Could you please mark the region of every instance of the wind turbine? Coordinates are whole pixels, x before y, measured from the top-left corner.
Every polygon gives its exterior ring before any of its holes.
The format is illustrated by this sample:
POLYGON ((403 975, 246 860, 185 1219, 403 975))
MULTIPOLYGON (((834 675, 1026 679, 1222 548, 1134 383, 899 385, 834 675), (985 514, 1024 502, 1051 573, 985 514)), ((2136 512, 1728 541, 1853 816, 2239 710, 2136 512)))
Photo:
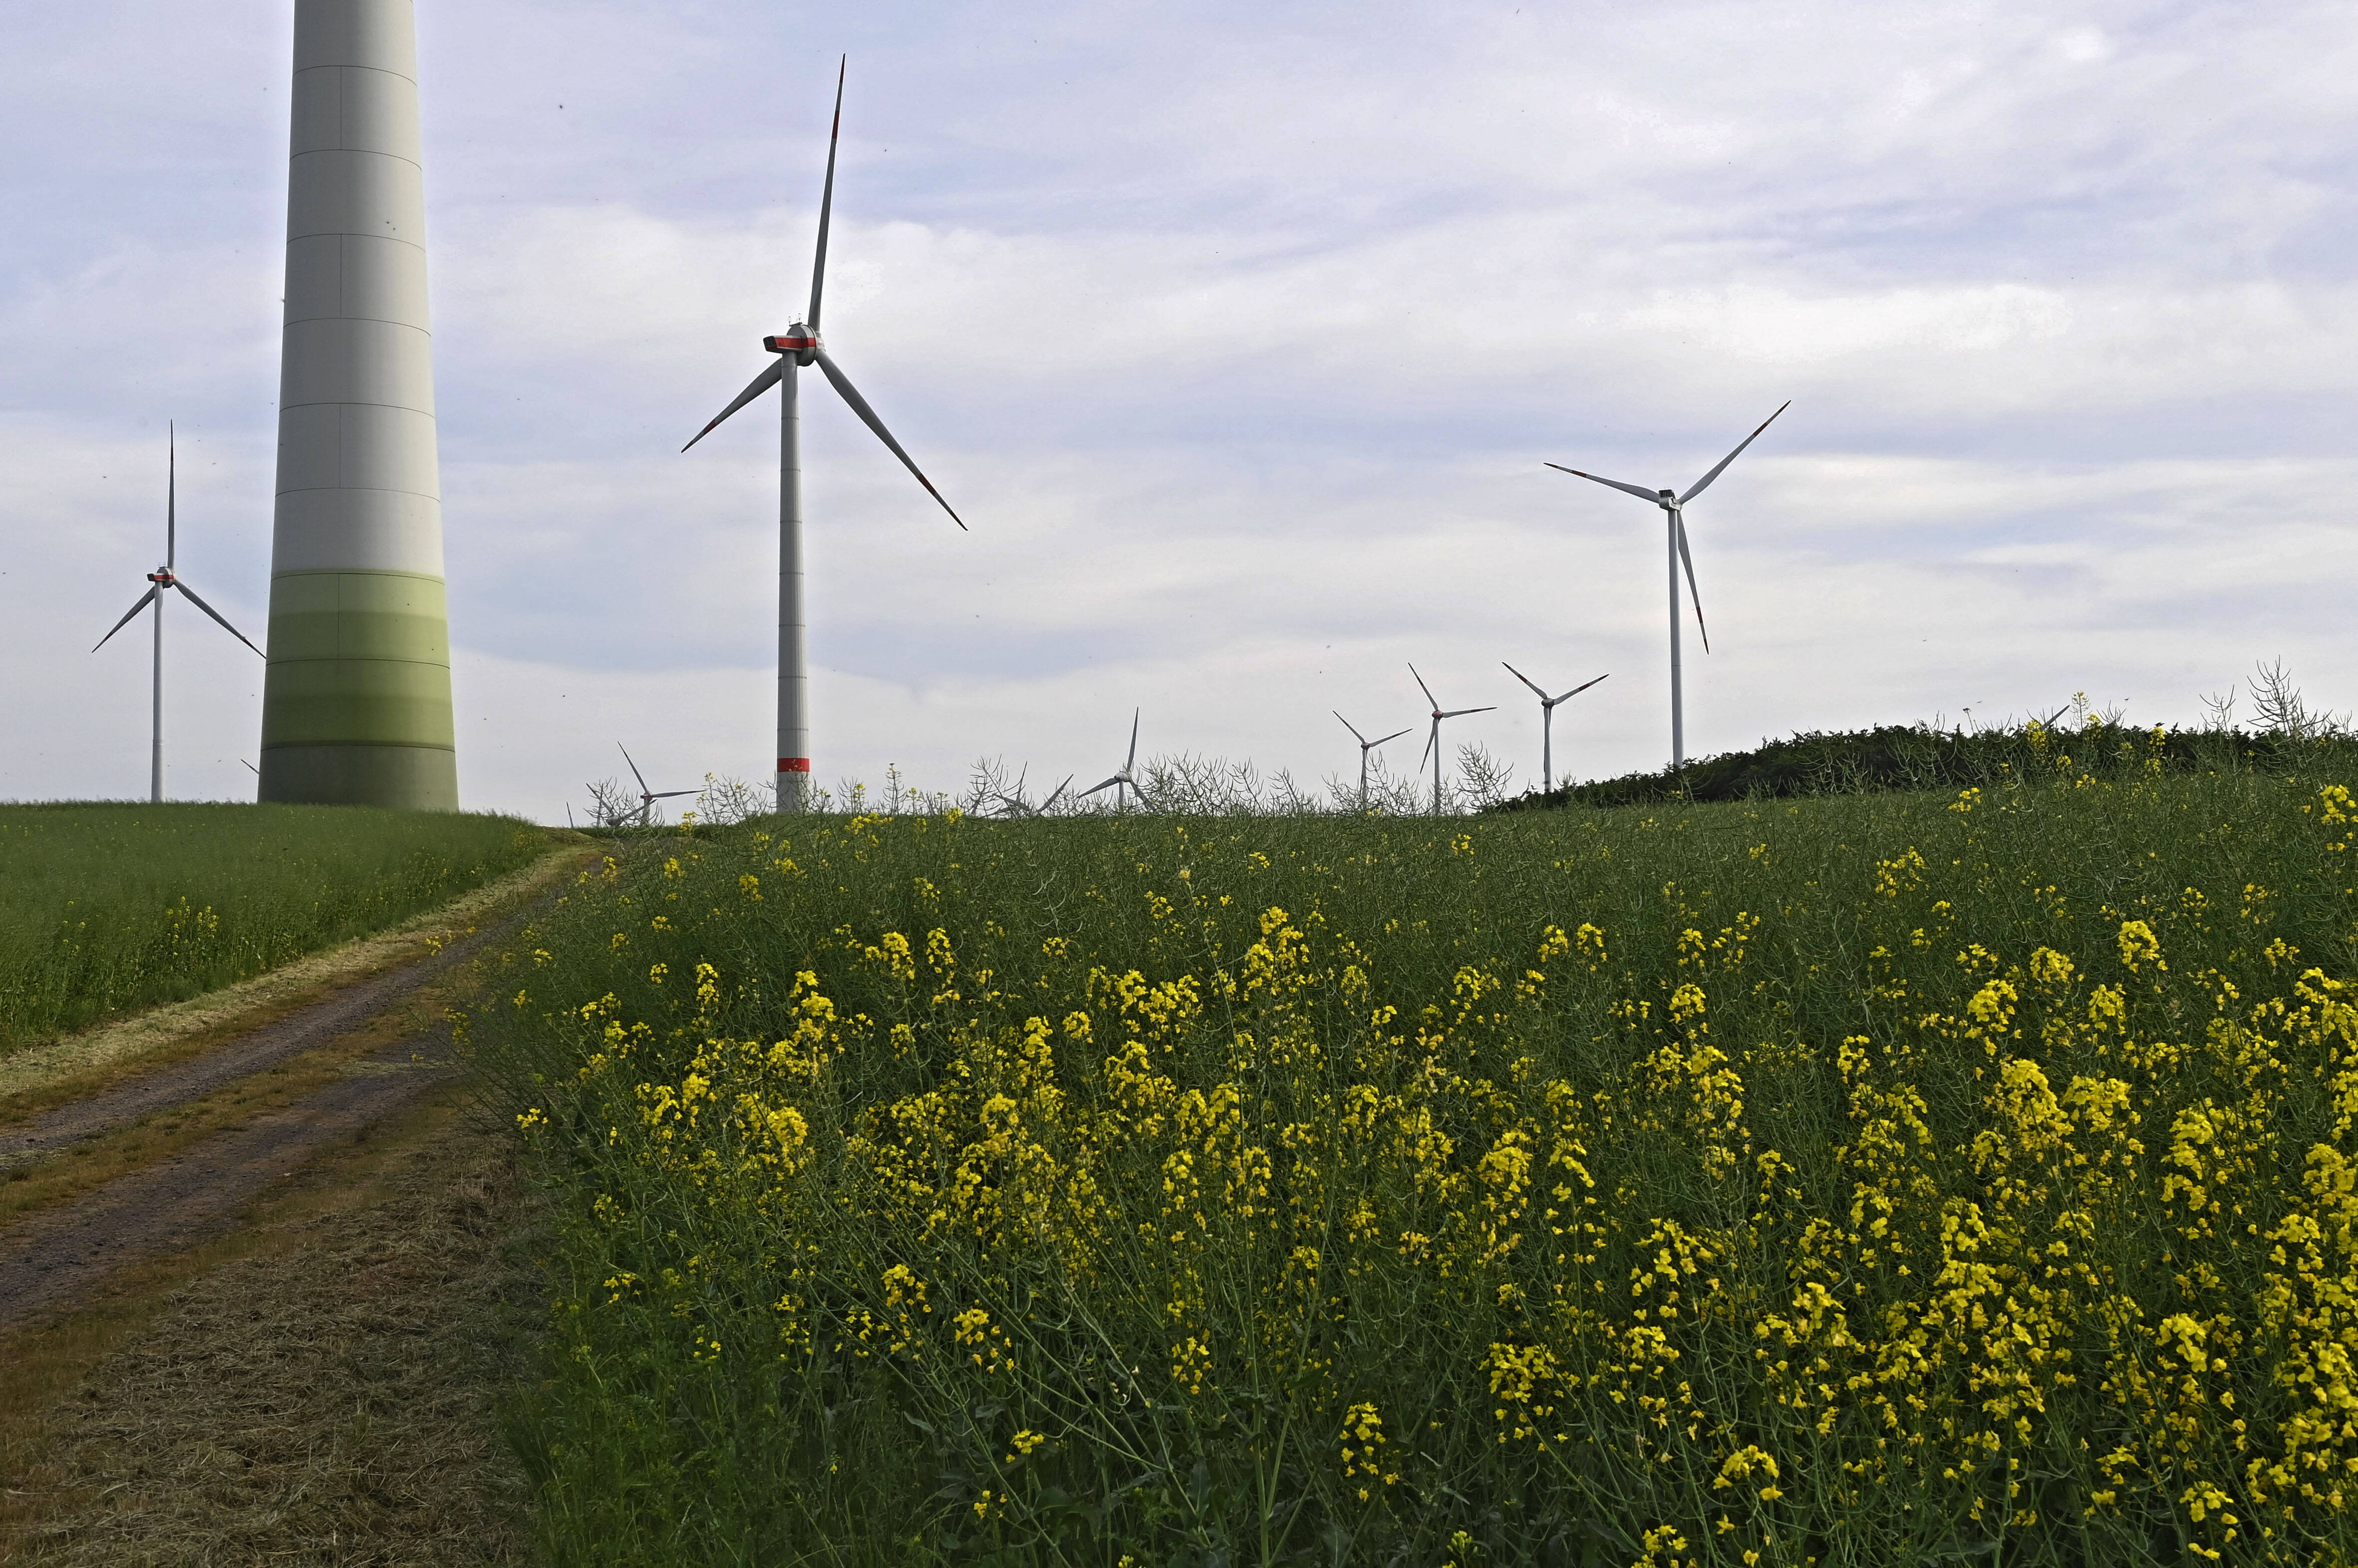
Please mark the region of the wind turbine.
POLYGON ((1106 780, 1076 795, 1076 799, 1084 799, 1109 787, 1117 788, 1117 808, 1124 802, 1124 790, 1144 795, 1133 776, 1133 772, 1139 730, 1140 710, 1134 710, 1132 733, 1128 755, 1122 768, 1106 780))
POLYGON ((1553 698, 1512 665, 1502 661, 1502 665, 1541 699, 1543 718, 1543 769, 1542 795, 1552 793, 1552 720, 1553 707, 1605 680, 1609 676, 1600 676, 1553 698))
POLYGON ((1361 752, 1359 805, 1362 811, 1366 809, 1368 789, 1369 754, 1373 749, 1409 732, 1412 726, 1374 741, 1368 740, 1336 710, 1330 710, 1356 738, 1361 752))
POLYGON ((1001 805, 1003 809, 1001 815, 1010 816, 1019 815, 1027 810, 1028 806, 1022 797, 1023 785, 1028 777, 1028 762, 1019 776, 1018 782, 1011 793, 1004 790, 991 792, 993 795, 1001 805))
POLYGON ((168 422, 168 542, 166 564, 146 577, 151 586, 92 649, 94 653, 144 609, 154 606, 151 771, 151 802, 161 803, 163 799, 163 636, 162 608, 166 591, 175 589, 259 655, 263 653, 177 576, 175 568, 177 539, 176 498, 176 428, 168 422))
POLYGON ((1709 651, 1707 630, 1704 622, 1682 515, 1682 507, 1703 492, 1758 435, 1790 406, 1790 399, 1730 453, 1682 494, 1665 489, 1655 491, 1549 462, 1545 466, 1615 488, 1660 506, 1665 512, 1668 541, 1672 753, 1672 767, 1682 767, 1684 762, 1681 648, 1681 615, 1676 589, 1683 564, 1705 651, 1709 651))
POLYGON ((845 67, 840 65, 807 312, 783 334, 763 337, 763 347, 778 357, 683 449, 683 452, 772 385, 781 388, 779 665, 776 730, 776 804, 781 812, 804 810, 809 803, 810 748, 797 391, 797 369, 816 364, 841 397, 964 530, 966 526, 825 351, 819 326, 845 67))
POLYGON ((1041 805, 1034 806, 1023 798, 1022 779, 1012 793, 1001 792, 996 795, 1005 808, 999 814, 1004 817, 1035 817, 1044 816, 1069 786, 1073 776, 1069 775, 1041 805))
POLYGON ((1433 811, 1437 816, 1442 810, 1440 735, 1441 723, 1444 719, 1493 710, 1496 705, 1480 708, 1445 711, 1441 709, 1412 664, 1409 666, 1431 706, 1431 726, 1426 751, 1433 756, 1433 811))
POLYGON ((641 827, 648 826, 653 805, 657 799, 702 794, 700 788, 664 792, 650 792, 645 781, 624 747, 618 741, 618 745, 640 786, 642 805, 638 821, 641 827))

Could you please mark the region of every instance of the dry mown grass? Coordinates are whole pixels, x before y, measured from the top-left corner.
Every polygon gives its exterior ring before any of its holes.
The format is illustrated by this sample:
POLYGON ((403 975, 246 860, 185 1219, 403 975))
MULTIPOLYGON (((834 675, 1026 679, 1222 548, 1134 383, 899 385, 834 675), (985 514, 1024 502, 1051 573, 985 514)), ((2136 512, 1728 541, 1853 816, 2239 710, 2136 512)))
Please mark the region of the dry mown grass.
POLYGON ((53 1564, 502 1563, 522 1560, 525 1486, 498 1433, 491 1391, 514 1376, 539 1298, 508 1140, 475 1122, 449 1093, 309 1170, 241 1234, 181 1262, 213 1265, 175 1287, 157 1281, 5 1348, 0 1404, 16 1403, 8 1495, 0 1509, 0 1562, 53 1564))

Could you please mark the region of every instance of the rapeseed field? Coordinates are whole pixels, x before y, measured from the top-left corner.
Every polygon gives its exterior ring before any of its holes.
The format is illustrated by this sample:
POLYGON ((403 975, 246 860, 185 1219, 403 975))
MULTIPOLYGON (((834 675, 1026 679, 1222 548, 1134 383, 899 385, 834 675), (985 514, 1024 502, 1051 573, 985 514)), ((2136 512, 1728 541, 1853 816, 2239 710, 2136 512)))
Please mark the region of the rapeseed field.
POLYGON ((2035 775, 1963 793, 1455 818, 785 819, 654 840, 589 877, 499 960, 495 999, 459 1022, 557 1200, 551 1351, 516 1414, 547 1552, 563 1563, 1914 1564, 2342 1562, 2358 1550, 2358 801, 2339 779, 2080 769, 2058 736, 2035 775))

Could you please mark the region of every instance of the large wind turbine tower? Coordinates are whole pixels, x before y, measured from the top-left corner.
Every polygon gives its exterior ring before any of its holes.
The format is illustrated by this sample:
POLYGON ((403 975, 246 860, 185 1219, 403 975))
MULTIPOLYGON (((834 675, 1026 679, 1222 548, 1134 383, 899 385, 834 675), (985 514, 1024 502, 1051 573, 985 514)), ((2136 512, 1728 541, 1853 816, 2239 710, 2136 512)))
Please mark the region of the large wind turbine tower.
POLYGON ((287 246, 275 525, 259 790, 261 799, 453 810, 458 806, 428 313, 414 0, 296 0, 287 246))

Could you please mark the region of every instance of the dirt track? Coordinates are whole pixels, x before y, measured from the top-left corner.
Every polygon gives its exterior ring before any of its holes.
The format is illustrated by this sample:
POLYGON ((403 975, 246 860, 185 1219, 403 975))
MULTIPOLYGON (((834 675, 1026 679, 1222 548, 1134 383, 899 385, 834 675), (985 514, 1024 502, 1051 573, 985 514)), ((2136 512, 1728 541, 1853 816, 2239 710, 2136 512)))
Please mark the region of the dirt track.
POLYGON ((473 988, 468 960, 509 937, 586 860, 569 847, 426 918, 224 990, 17 1054, 0 1076, 0 1116, 13 1104, 19 1119, 0 1128, 0 1563, 478 1564, 516 1560, 525 1484, 500 1436, 489 1390, 514 1381, 539 1301, 538 1275, 518 1259, 531 1199, 515 1183, 514 1141, 468 1109, 443 1011, 473 988))
MULTIPOLYGON (((401 1108, 437 1076, 448 1075, 447 1039, 432 1059, 412 1061, 422 1042, 405 1040, 352 1064, 342 1080, 188 1149, 121 1175, 80 1199, 43 1211, 0 1234, 0 1334, 72 1303, 118 1268, 192 1246, 223 1231, 273 1182, 290 1174, 331 1142, 346 1140, 401 1108)), ((178 1098, 145 1105, 137 1114, 180 1102, 228 1080, 215 1077, 178 1098)))
POLYGON ((88 1309, 54 1314, 0 1342, 0 1565, 49 1568, 493 1568, 525 1560, 530 1484, 500 1430, 499 1400, 531 1374, 546 1311, 538 1210, 515 1165, 516 1141, 470 1112, 451 1075, 433 1075, 441 1087, 256 1196, 234 1227, 210 1243, 109 1275, 88 1309))
POLYGON ((497 933, 482 931, 432 956, 359 981, 318 1002, 237 1037, 204 1054, 146 1073, 127 1083, 0 1131, 0 1171, 178 1107, 327 1043, 361 1025, 479 949, 497 933))
MULTIPOLYGON (((451 1069, 448 1032, 438 1022, 343 1065, 336 1081, 123 1173, 63 1202, 39 1208, 0 1230, 0 1336, 72 1306, 119 1268, 191 1247, 228 1229, 256 1197, 333 1143, 350 1139, 398 1110, 451 1069)), ((0 1172, 15 1172, 193 1103, 342 1040, 370 1024, 522 922, 518 914, 416 960, 357 980, 191 1058, 169 1064, 0 1131, 0 1172)))

